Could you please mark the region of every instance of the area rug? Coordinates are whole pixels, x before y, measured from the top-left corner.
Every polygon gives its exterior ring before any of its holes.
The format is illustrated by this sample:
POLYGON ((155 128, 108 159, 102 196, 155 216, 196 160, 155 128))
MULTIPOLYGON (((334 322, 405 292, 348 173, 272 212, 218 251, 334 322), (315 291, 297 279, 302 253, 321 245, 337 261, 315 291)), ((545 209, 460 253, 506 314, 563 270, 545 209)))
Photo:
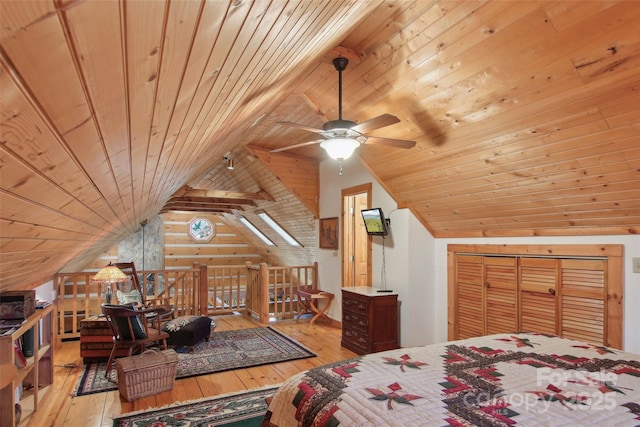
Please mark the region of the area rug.
MULTIPOLYGON (((270 327, 228 331, 219 331, 214 333, 208 342, 203 342, 197 345, 191 353, 178 353, 179 360, 176 370, 177 379, 231 370, 312 357, 316 355, 292 339, 270 327)), ((111 371, 109 379, 105 378, 106 361, 86 364, 84 371, 79 380, 73 396, 78 396, 109 391, 117 389, 117 372, 114 366, 111 371)))
POLYGON ((113 427, 134 427, 151 426, 155 427, 170 426, 190 427, 197 426, 258 427, 267 409, 266 399, 274 394, 278 387, 271 386, 266 388, 250 390, 218 397, 201 399, 182 403, 160 408, 155 408, 125 415, 113 420, 113 427))

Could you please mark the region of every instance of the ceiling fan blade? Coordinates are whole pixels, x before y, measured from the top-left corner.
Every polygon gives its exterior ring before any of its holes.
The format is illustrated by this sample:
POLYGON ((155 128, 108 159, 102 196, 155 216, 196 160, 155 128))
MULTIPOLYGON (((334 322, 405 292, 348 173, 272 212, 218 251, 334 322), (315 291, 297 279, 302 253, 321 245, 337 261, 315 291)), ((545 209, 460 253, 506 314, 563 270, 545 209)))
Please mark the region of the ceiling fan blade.
POLYGON ((288 150, 305 146, 319 143, 324 141, 324 139, 320 140, 309 141, 289 146, 270 150, 270 152, 280 152, 288 150))
POLYGON ((382 137, 368 136, 367 140, 366 140, 365 144, 380 145, 384 145, 393 147, 398 148, 408 149, 414 147, 416 143, 415 141, 403 140, 387 138, 382 137))
POLYGON ((352 127, 351 129, 363 134, 365 134, 371 131, 400 122, 400 121, 397 117, 390 114, 383 114, 352 127))
POLYGON ((277 122, 277 124, 286 126, 293 127, 309 131, 310 132, 318 133, 324 131, 321 129, 308 126, 301 124, 290 122, 284 121, 282 122, 277 122))

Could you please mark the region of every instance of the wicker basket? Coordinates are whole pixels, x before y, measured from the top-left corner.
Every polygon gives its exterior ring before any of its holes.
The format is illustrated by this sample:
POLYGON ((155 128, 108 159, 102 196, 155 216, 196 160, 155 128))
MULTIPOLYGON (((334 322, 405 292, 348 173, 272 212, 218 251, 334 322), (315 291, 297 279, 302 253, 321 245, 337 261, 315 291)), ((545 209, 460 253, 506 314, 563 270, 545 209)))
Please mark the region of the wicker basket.
POLYGON ((118 386, 120 393, 128 402, 142 397, 159 393, 173 388, 178 360, 178 356, 173 349, 160 351, 147 350, 140 355, 116 359, 116 365, 118 377, 118 386))

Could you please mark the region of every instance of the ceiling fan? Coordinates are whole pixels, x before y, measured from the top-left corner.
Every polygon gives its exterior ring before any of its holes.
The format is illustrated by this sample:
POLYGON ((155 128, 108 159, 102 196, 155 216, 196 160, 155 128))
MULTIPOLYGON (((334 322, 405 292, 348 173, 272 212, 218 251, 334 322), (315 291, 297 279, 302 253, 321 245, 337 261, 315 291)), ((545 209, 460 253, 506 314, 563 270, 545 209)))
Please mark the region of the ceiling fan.
POLYGON ((348 58, 338 57, 332 61, 339 74, 339 90, 338 119, 324 123, 322 129, 291 122, 278 122, 278 124, 294 127, 319 134, 322 138, 272 150, 270 152, 279 152, 318 143, 326 150, 329 156, 337 160, 349 158, 356 148, 363 144, 376 144, 407 149, 414 147, 417 142, 413 141, 395 139, 366 135, 368 132, 400 122, 398 118, 390 114, 384 114, 359 124, 342 118, 342 72, 347 68, 348 58))

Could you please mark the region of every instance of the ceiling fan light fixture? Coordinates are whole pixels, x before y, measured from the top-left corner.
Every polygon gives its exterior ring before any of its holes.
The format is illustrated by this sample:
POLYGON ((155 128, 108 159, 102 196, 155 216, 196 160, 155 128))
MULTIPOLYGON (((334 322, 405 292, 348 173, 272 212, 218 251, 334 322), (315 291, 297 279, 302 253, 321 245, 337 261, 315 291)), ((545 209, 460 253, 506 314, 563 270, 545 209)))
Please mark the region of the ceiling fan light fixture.
POLYGON ((357 139, 341 137, 335 137, 337 138, 328 139, 322 142, 320 145, 328 154, 332 158, 336 160, 345 159, 349 158, 353 153, 356 148, 362 144, 357 139))
POLYGON ((415 141, 409 141, 387 138, 376 137, 369 140, 368 132, 400 122, 398 118, 390 114, 383 114, 358 124, 354 121, 342 119, 342 73, 346 68, 348 61, 344 56, 333 59, 333 64, 338 72, 338 118, 324 123, 321 129, 291 122, 276 122, 280 124, 298 128, 306 131, 320 134, 322 139, 305 142, 271 150, 271 152, 278 152, 320 143, 321 147, 326 150, 329 156, 340 161, 351 156, 356 148, 368 141, 373 144, 379 144, 402 148, 411 148, 415 145, 415 141))

